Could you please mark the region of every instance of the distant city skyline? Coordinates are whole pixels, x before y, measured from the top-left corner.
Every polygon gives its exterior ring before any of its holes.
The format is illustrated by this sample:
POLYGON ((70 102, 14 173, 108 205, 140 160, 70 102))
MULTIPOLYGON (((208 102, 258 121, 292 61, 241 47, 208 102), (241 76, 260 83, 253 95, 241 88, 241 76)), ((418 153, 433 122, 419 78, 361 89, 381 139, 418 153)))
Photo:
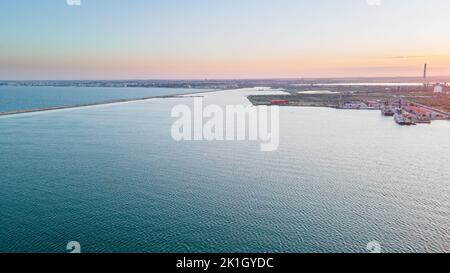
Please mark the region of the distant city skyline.
POLYGON ((447 15, 450 5, 449 0, 384 0, 380 2, 361 0, 316 0, 312 1, 290 0, 228 0, 220 1, 198 0, 135 0, 131 1, 111 0, 83 0, 80 5, 68 5, 66 0, 12 1, 0 0, 0 80, 41 80, 200 79, 306 78, 347 77, 421 77, 424 62, 429 64, 429 76, 450 76, 450 19, 447 15))

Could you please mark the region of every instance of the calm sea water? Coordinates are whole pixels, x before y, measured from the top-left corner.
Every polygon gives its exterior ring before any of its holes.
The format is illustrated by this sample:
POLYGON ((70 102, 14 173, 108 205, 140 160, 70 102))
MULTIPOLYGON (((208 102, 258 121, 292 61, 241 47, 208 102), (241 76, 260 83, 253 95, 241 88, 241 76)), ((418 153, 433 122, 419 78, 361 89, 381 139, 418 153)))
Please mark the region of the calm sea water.
POLYGON ((196 92, 192 89, 162 88, 97 88, 61 87, 36 87, 14 86, 0 86, 0 112, 6 112, 19 110, 77 105, 111 101, 125 99, 131 99, 178 94, 182 94, 196 92))
MULTIPOLYGON (((130 103, 12 116, 0 118, 0 227, 0 252, 65 252, 67 241, 80 241, 83 252, 366 252, 367 242, 379 241, 384 252, 449 252, 450 190, 450 122, 442 122, 412 127, 399 127, 390 118, 382 117, 379 112, 352 111, 318 108, 281 108, 281 141, 279 150, 272 153, 261 153, 257 142, 173 142, 170 135, 172 107, 177 104, 192 104, 192 98, 172 99, 156 99, 130 103)), ((249 90, 207 93, 205 103, 248 103, 245 97, 249 90)))

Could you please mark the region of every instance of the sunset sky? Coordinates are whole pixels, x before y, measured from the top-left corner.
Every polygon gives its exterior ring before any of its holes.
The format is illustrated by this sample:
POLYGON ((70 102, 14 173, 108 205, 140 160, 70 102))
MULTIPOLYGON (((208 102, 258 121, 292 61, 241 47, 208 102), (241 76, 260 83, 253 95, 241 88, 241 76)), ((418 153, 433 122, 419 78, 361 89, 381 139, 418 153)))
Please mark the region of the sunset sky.
POLYGON ((450 0, 381 0, 381 5, 369 5, 367 0, 143 0, 81 0, 81 6, 69 6, 65 0, 0 0, 0 79, 150 79, 261 78, 392 76, 420 76, 424 61, 429 63, 431 76, 450 75, 450 0))

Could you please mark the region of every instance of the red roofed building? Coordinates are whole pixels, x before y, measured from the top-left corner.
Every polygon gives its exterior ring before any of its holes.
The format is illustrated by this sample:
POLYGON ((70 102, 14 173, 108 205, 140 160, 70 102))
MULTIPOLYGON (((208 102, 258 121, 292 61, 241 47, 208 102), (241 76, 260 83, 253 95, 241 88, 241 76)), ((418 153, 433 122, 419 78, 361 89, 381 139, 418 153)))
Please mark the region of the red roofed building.
POLYGON ((289 103, 289 101, 287 100, 272 100, 271 103, 273 105, 288 105, 289 103))

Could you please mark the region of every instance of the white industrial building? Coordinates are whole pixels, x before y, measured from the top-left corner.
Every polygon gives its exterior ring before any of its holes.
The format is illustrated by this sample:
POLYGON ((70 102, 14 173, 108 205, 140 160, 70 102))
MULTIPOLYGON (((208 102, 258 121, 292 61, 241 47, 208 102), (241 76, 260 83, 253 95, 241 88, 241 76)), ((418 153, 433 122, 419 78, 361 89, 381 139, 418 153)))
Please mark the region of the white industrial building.
POLYGON ((440 84, 436 84, 434 87, 434 93, 443 93, 444 89, 445 88, 441 85, 440 84))

